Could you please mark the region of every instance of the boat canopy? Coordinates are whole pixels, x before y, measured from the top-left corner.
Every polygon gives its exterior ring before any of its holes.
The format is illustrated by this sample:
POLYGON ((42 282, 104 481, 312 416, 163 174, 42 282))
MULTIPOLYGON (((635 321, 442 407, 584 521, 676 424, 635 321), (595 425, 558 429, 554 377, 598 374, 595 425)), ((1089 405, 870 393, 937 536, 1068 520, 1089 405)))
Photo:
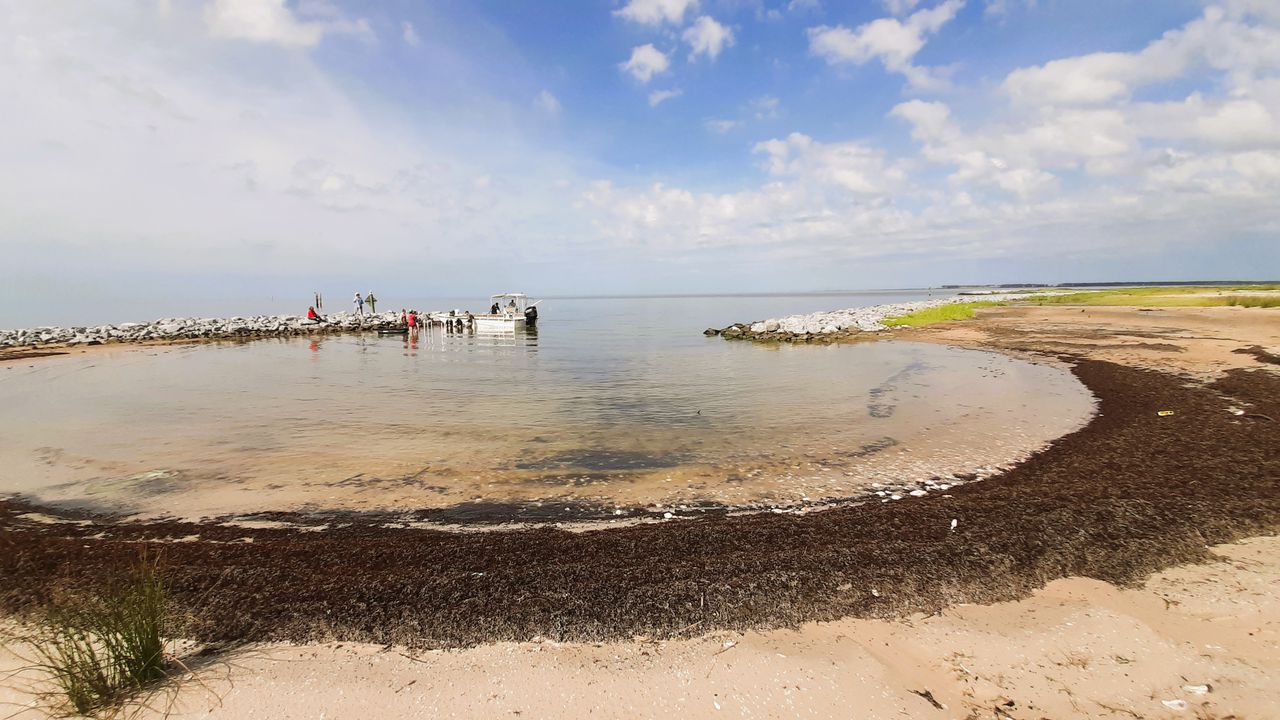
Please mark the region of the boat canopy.
MULTIPOLYGON (((507 300, 514 305, 517 313, 523 316, 528 306, 528 296, 523 293, 502 293, 492 295, 491 298, 496 304, 501 304, 500 301, 507 300)), ((509 305, 505 308, 500 309, 505 310, 511 306, 509 305)))

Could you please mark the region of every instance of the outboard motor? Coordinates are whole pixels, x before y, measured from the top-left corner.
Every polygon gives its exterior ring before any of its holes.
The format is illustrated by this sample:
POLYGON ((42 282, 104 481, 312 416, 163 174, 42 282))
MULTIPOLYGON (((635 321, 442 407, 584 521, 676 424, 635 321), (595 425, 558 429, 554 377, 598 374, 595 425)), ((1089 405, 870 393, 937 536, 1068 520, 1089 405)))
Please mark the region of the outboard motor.
POLYGON ((536 325, 538 314, 537 306, 530 306, 524 312, 527 325, 536 325))

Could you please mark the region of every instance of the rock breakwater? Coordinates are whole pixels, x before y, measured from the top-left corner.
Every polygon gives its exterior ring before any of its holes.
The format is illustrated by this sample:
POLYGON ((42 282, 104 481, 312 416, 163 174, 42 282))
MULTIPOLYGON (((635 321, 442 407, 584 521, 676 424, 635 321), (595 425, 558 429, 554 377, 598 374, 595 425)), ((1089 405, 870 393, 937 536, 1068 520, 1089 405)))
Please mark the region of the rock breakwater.
POLYGON ((401 327, 398 312, 367 315, 342 312, 328 315, 323 322, 312 322, 301 316, 287 315, 271 315, 224 318, 165 318, 147 322, 128 322, 110 325, 63 327, 45 326, 26 329, 0 330, 0 348, 41 348, 63 346, 88 346, 112 343, 138 343, 172 341, 263 338, 350 332, 367 332, 401 327))
POLYGON ((979 298, 968 296, 951 297, 934 300, 894 303, 822 312, 734 324, 722 329, 708 328, 703 334, 710 336, 719 335, 728 339, 741 339, 786 342, 824 342, 861 333, 874 333, 889 329, 884 320, 903 316, 922 310, 956 303, 997 302, 1035 297, 1040 294, 1011 293, 984 295, 979 298))

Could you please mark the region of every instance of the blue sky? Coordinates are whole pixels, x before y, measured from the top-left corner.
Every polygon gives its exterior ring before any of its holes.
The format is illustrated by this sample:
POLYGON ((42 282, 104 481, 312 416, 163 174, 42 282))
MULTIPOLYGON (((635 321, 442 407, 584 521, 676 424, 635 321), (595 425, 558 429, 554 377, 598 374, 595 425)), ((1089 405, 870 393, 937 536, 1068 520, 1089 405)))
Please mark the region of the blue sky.
POLYGON ((588 2, 347 2, 343 0, 185 0, 42 3, 0 0, 0 128, 6 172, 0 179, 0 301, 11 306, 69 298, 92 303, 149 291, 196 302, 225 297, 378 287, 406 295, 469 295, 513 286, 544 293, 799 291, 987 282, 1276 277, 1280 267, 1280 3, 1265 0, 1127 2, 1123 0, 600 0, 588 2))

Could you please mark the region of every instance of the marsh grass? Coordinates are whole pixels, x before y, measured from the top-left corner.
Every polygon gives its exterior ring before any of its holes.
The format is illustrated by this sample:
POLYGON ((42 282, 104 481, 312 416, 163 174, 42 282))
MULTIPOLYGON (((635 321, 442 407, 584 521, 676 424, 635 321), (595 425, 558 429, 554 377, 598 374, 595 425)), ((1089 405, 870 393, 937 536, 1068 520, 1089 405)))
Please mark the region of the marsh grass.
POLYGON ((1233 305, 1248 307, 1280 307, 1280 298, 1246 295, 1206 295, 1212 292, 1251 292, 1280 290, 1280 285, 1249 285, 1231 287, 1140 287, 1090 291, 1030 298, 1021 302, 1038 305, 1134 306, 1143 307, 1215 307, 1233 305))
POLYGON ((46 674, 65 699, 65 709, 84 715, 111 714, 133 696, 166 678, 165 590, 158 573, 156 557, 142 553, 127 578, 98 597, 62 604, 49 610, 43 619, 33 643, 35 657, 34 666, 46 674))
POLYGON ((974 309, 999 306, 1006 303, 991 301, 977 301, 968 303, 955 303, 924 309, 901 316, 884 320, 885 325, 891 327, 920 327, 945 322, 969 319, 974 317, 974 309))
POLYGON ((1231 306, 1266 308, 1273 308, 1280 307, 1280 297, 1246 296, 1230 296, 1224 299, 1226 300, 1225 304, 1231 306))

